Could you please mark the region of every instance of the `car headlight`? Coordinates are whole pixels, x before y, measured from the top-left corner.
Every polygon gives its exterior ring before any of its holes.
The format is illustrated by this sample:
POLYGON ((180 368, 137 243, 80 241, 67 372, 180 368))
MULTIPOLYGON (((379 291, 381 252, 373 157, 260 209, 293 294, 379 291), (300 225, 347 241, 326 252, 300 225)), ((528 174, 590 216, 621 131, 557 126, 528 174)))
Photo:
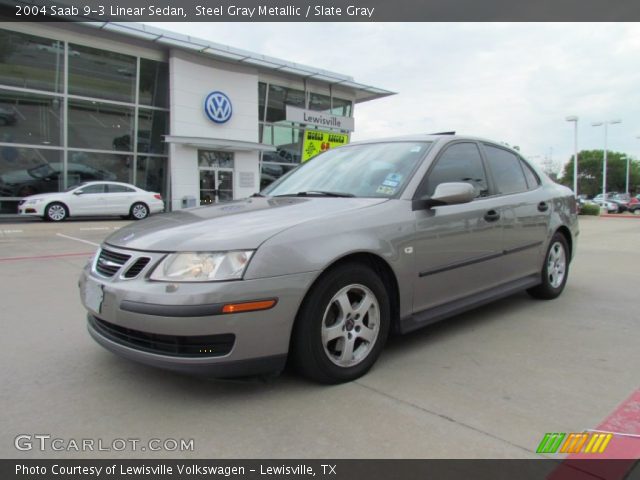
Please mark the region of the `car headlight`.
POLYGON ((161 261, 152 272, 150 279, 153 280, 179 282, 198 282, 232 280, 241 279, 254 251, 230 251, 228 252, 195 252, 170 254, 161 261))
POLYGON ((26 202, 28 204, 37 204, 42 202, 46 199, 38 198, 40 199, 31 199, 26 202))

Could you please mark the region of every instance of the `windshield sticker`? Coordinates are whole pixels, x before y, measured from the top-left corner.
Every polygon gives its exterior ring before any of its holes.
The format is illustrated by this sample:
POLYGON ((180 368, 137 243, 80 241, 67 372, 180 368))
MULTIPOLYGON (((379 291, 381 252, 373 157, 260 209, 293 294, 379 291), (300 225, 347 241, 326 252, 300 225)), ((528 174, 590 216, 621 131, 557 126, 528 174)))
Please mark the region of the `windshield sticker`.
POLYGON ((403 177, 403 175, 398 173, 391 173, 386 176, 386 177, 384 181, 382 182, 382 186, 392 187, 395 188, 399 186, 401 181, 403 177))
POLYGON ((417 153, 421 151, 422 147, 420 146, 414 146, 410 149, 410 153, 417 153))
POLYGON ((376 193, 377 193, 385 195, 392 195, 395 193, 396 189, 388 186, 384 186, 382 185, 377 188, 376 193))

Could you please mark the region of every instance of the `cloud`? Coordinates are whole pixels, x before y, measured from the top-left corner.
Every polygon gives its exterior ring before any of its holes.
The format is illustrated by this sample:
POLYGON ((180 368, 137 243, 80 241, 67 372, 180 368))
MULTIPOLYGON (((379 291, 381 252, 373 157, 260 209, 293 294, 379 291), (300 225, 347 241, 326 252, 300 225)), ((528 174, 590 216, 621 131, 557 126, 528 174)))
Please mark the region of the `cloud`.
POLYGON ((568 115, 579 115, 579 148, 594 149, 603 147, 603 129, 591 127, 593 121, 621 118, 624 123, 610 127, 609 148, 633 154, 640 149, 637 106, 640 102, 640 69, 636 66, 640 53, 640 25, 612 23, 253 23, 163 23, 156 26, 300 63, 307 64, 353 76, 356 81, 396 91, 399 95, 356 105, 356 139, 448 130, 485 137, 519 146, 526 155, 544 157, 551 153, 557 162, 565 162, 573 152, 573 126, 563 119, 568 115))

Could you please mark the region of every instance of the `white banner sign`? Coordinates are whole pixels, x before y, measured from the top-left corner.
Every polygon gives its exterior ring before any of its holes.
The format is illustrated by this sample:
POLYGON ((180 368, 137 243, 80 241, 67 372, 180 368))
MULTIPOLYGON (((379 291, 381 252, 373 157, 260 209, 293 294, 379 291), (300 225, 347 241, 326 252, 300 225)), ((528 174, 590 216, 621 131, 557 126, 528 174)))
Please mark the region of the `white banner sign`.
POLYGON ((308 124, 328 128, 338 129, 348 131, 354 131, 355 127, 354 118, 334 115, 323 112, 312 111, 290 106, 286 106, 286 120, 292 122, 308 124))

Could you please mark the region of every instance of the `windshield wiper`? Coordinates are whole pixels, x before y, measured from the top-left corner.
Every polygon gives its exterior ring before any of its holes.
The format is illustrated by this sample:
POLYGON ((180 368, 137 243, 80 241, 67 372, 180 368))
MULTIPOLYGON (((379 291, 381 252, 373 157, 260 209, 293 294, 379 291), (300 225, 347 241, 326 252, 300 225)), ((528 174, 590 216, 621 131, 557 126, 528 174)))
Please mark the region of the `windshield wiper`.
POLYGON ((338 192, 327 191, 313 190, 308 191, 302 191, 295 193, 276 195, 276 197, 295 196, 303 197, 310 196, 315 196, 338 197, 355 197, 355 195, 350 193, 338 192))

